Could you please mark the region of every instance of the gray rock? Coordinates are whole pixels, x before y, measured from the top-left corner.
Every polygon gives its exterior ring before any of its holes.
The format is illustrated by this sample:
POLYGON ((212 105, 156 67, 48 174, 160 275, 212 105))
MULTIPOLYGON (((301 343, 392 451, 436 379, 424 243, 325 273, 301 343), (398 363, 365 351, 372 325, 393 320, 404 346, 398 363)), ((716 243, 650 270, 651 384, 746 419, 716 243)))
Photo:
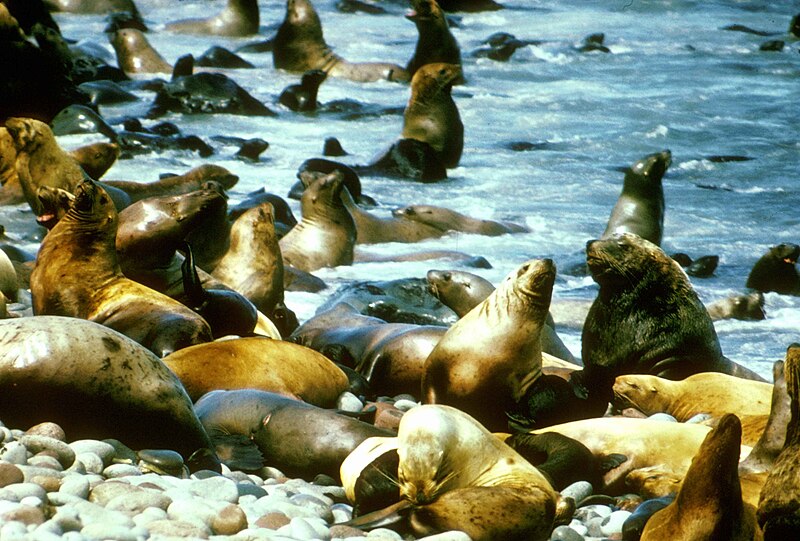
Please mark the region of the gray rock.
POLYGON ((56 471, 60 471, 64 470, 64 468, 57 458, 49 455, 40 454, 29 458, 28 461, 28 465, 38 467, 50 469, 56 471))
POLYGON ((55 453, 63 468, 67 468, 72 465, 75 459, 75 452, 64 442, 51 437, 38 435, 25 435, 18 440, 32 453, 35 454, 44 451, 50 451, 55 453))
POLYGON ((649 416, 648 419, 656 421, 678 422, 676 418, 666 413, 656 413, 649 416))
POLYGON ((45 501, 47 497, 47 492, 39 484, 28 482, 21 483, 17 483, 8 485, 3 490, 11 493, 16 501, 19 501, 26 497, 33 496, 38 497, 41 501, 45 501))
POLYGON ((70 469, 71 470, 81 473, 86 473, 102 474, 107 465, 100 456, 92 452, 82 452, 77 454, 76 455, 76 459, 70 469), (83 472, 77 470, 82 467, 83 472))
POLYGON ((132 517, 142 512, 147 508, 152 507, 166 510, 172 502, 170 498, 163 494, 156 491, 146 490, 120 495, 109 501, 105 507, 109 510, 115 510, 120 511, 132 517))
POLYGON ((202 498, 224 501, 231 503, 237 503, 239 494, 236 485, 232 480, 220 476, 199 480, 193 480, 188 483, 188 490, 192 493, 202 498))
POLYGON ((354 394, 348 391, 344 391, 337 399, 337 408, 344 411, 351 412, 359 412, 363 409, 364 405, 354 394))
POLYGON ((563 525, 555 528, 551 534, 550 541, 584 541, 584 537, 573 529, 568 526, 563 526, 563 525))
POLYGON ((105 468, 112 463, 115 455, 115 450, 113 446, 105 442, 96 440, 85 439, 83 440, 77 440, 69 443, 70 448, 74 451, 77 457, 83 453, 92 453, 101 459, 105 468))
POLYGON ((129 527, 111 523, 94 523, 86 526, 80 532, 82 536, 88 540, 92 540, 103 541, 107 540, 118 541, 139 541, 144 538, 148 537, 148 531, 139 527, 129 527))
POLYGON ((120 478, 130 476, 138 476, 142 474, 138 467, 127 464, 112 464, 104 469, 102 474, 109 479, 120 478))
POLYGON ((593 494, 593 488, 590 482, 584 481, 578 481, 568 486, 561 491, 562 498, 571 497, 577 504, 593 494))
POLYGON ((333 521, 333 515, 330 508, 330 504, 312 495, 306 494, 295 494, 289 498, 290 502, 301 507, 311 510, 314 514, 329 523, 333 521))
POLYGON ((613 512, 607 517, 603 521, 601 524, 601 531, 604 536, 610 537, 621 533, 623 524, 631 514, 631 512, 623 510, 618 510, 613 512))
POLYGON ((83 499, 88 499, 90 490, 90 484, 89 479, 82 475, 75 474, 65 476, 61 483, 59 490, 60 493, 70 494, 83 499))
POLYGON ((0 448, 0 460, 13 464, 19 465, 23 465, 27 464, 28 450, 20 441, 11 441, 0 448))

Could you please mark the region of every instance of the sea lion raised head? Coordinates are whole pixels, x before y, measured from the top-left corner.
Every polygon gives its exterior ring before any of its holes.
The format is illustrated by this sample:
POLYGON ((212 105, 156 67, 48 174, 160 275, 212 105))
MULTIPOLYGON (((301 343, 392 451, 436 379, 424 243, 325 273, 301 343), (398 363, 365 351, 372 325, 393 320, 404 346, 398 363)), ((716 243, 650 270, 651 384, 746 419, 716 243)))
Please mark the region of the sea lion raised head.
POLYGON ((796 266, 800 253, 800 245, 789 243, 784 243, 771 247, 755 264, 751 270, 745 286, 763 292, 774 292, 787 295, 800 295, 800 275, 797 270, 796 266))
MULTIPOLYGON (((412 9, 406 13, 405 17, 415 23, 419 33, 416 49, 406 68, 412 77, 420 67, 426 64, 440 62, 461 65, 459 45, 450 31, 449 26, 444 14, 436 0, 411 0, 412 9)), ((457 83, 464 82, 462 77, 457 83)))

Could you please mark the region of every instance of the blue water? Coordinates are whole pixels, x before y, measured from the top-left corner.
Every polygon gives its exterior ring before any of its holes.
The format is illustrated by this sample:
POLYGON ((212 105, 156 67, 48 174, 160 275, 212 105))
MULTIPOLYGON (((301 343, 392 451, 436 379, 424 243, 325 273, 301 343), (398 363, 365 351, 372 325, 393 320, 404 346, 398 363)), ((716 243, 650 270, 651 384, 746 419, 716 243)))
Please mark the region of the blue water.
MULTIPOLYGON (((799 43, 785 34, 792 16, 800 11, 800 1, 736 1, 574 0, 546 1, 501 0, 507 9, 490 13, 456 14, 453 32, 461 46, 467 84, 453 90, 465 127, 465 147, 461 162, 445 182, 429 185, 372 177, 361 178, 365 191, 382 205, 376 212, 387 215, 392 207, 414 203, 441 204, 473 216, 526 223, 532 232, 495 238, 461 234, 413 245, 389 244, 369 247, 373 253, 394 254, 426 248, 453 249, 487 257, 494 268, 475 271, 496 283, 525 259, 550 256, 563 268, 580 259, 586 241, 601 234, 622 185, 621 168, 652 152, 670 148, 674 162, 663 180, 667 208, 663 248, 692 255, 719 254, 720 264, 714 278, 692 280, 702 300, 709 301, 743 291, 748 270, 769 246, 782 242, 800 242, 800 192, 799 43), (519 49, 507 63, 472 56, 483 40, 499 30, 544 43, 519 49), (611 53, 579 53, 575 49, 586 35, 603 31, 611 53), (731 23, 777 33, 770 37, 720 30, 731 23), (770 38, 787 40, 784 52, 760 52, 759 45, 770 38), (715 155, 740 155, 753 160, 717 164, 703 158, 715 155), (520 141, 543 144, 541 150, 514 152, 507 145, 520 141)), ((186 134, 262 137, 271 143, 257 165, 234 160, 235 148, 217 145, 217 153, 206 160, 186 151, 147 155, 117 162, 105 178, 151 181, 161 172, 182 172, 205 161, 225 166, 241 177, 231 196, 232 204, 260 186, 284 196, 295 181, 296 168, 307 158, 320 155, 324 137, 336 136, 349 153, 345 163, 365 163, 399 136, 402 120, 399 114, 348 121, 331 114, 300 115, 276 105, 280 91, 299 77, 273 70, 271 54, 245 54, 258 69, 227 71, 239 84, 279 113, 278 118, 168 115, 186 134)), ((417 35, 414 25, 402 16, 408 6, 405 2, 379 1, 390 13, 383 15, 337 13, 334 0, 315 0, 328 44, 350 61, 389 61, 405 65, 413 52, 417 35)), ((766 295, 767 320, 759 322, 725 321, 716 324, 724 354, 770 378, 772 361, 782 359, 787 345, 800 339, 800 298, 766 295)), ((231 49, 272 35, 283 17, 285 2, 261 0, 261 35, 253 38, 212 38, 169 34, 161 29, 164 22, 213 14, 224 6, 224 0, 137 1, 150 29, 149 40, 170 63, 185 53, 199 55, 214 43, 231 49)), ((353 280, 422 277, 429 268, 451 268, 453 263, 435 261, 411 263, 371 263, 317 271, 332 287, 321 294, 287 293, 287 304, 305 320, 337 285, 353 280)), ((409 87, 386 82, 362 84, 329 78, 319 90, 321 103, 347 98, 378 107, 404 107, 409 87)), ((57 19, 66 37, 97 42, 114 54, 102 33, 104 17, 58 14, 57 19)), ((553 298, 593 299, 597 289, 590 278, 560 275, 553 298)), ((142 91, 140 103, 101 110, 108 120, 128 114, 144 115, 154 95, 142 91)), ((580 330, 563 328, 560 333, 575 355, 580 355, 580 330)), ((89 141, 92 137, 70 136, 59 139, 67 149, 89 141)))

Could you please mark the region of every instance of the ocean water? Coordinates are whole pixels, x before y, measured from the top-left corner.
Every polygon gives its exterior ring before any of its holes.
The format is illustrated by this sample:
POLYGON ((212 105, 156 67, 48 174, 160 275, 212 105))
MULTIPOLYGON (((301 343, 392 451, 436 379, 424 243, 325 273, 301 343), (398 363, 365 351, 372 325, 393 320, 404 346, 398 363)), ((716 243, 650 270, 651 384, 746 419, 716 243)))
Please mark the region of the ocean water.
MULTIPOLYGON (((393 207, 417 203, 443 205, 472 216, 527 224, 531 232, 492 238, 460 233, 416 244, 383 244, 364 249, 376 254, 396 254, 431 248, 457 250, 488 258, 493 269, 469 269, 496 283, 528 258, 551 257, 563 270, 582 260, 585 242, 601 234, 623 183, 620 169, 653 152, 670 149, 674 160, 663 181, 666 204, 663 247, 668 253, 683 251, 694 257, 717 253, 721 261, 713 278, 691 280, 701 299, 708 302, 742 291, 751 266, 772 244, 800 241, 800 120, 797 106, 800 95, 800 43, 785 32, 793 15, 800 12, 800 1, 728 0, 499 0, 506 8, 495 12, 453 15, 453 33, 461 46, 466 83, 452 91, 465 126, 464 152, 459 167, 448 172, 448 179, 432 185, 377 177, 362 177, 363 190, 380 202, 376 213, 388 216, 393 207), (473 56, 489 35, 500 31, 541 43, 518 50, 507 63, 473 56), (610 53, 577 51, 585 36, 602 31, 610 53), (758 47, 769 39, 784 39, 787 45, 782 52, 761 52, 758 47), (721 29, 733 23, 776 34, 768 37, 721 29), (718 163, 707 158, 722 155, 743 156, 750 160, 718 163), (514 142, 533 143, 533 151, 512 151, 514 142)), ((277 104, 279 92, 300 77, 273 69, 271 54, 243 54, 257 69, 225 72, 279 114, 274 118, 222 115, 166 116, 186 134, 197 134, 217 149, 209 159, 187 151, 145 155, 117 162, 105 178, 152 181, 162 172, 181 172, 205 162, 220 164, 241 176, 231 195, 231 205, 258 187, 285 196, 296 179, 296 168, 307 158, 320 156, 325 137, 337 137, 350 155, 340 159, 349 164, 365 164, 401 134, 402 114, 373 115, 352 121, 334 113, 297 114, 277 104), (234 159, 236 148, 210 141, 216 135, 265 138, 271 145, 256 164, 234 159)), ((390 61, 404 66, 414 51, 417 35, 414 25, 403 17, 409 4, 393 0, 375 1, 389 12, 381 15, 347 14, 336 11, 336 0, 315 0, 328 45, 349 61, 390 61)), ((800 340, 800 299, 767 293, 765 322, 722 321, 715 324, 724 354, 771 379, 771 362, 783 358, 787 345, 800 340)), ((213 44, 231 49, 272 36, 283 18, 284 1, 260 0, 261 35, 237 39, 170 34, 162 24, 187 17, 206 17, 222 9, 225 0, 137 0, 137 4, 151 30, 147 39, 170 63, 185 53, 200 55, 213 44)), ((315 272, 331 286, 321 294, 287 293, 286 304, 306 320, 337 286, 356 280, 423 277, 429 269, 460 268, 450 261, 366 263, 315 272)), ((364 84, 329 78, 319 90, 320 103, 349 98, 375 110, 404 108, 410 92, 407 86, 386 82, 364 84)), ((58 14, 56 18, 67 38, 96 43, 114 54, 103 33, 103 16, 58 14)), ((598 289, 590 277, 559 273, 553 299, 593 299, 598 289)), ((142 91, 139 102, 100 110, 110 122, 125 115, 144 116, 154 94, 142 91)), ((560 328, 559 333, 575 355, 580 356, 580 329, 560 328)), ((90 136, 60 137, 63 146, 69 149, 97 138, 90 136)), ((290 201, 299 218, 299 202, 290 201)))

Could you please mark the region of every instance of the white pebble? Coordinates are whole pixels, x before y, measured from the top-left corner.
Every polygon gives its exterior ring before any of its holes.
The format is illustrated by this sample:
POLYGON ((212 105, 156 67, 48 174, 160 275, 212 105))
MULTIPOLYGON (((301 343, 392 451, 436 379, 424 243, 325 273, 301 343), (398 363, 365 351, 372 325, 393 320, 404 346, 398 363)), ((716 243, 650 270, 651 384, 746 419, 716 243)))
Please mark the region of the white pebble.
POLYGON ((648 419, 651 420, 658 421, 677 422, 677 419, 673 416, 666 413, 656 413, 649 416, 648 419))
POLYGON ((84 452, 76 455, 76 459, 72 466, 68 470, 78 472, 82 467, 83 473, 87 473, 102 474, 106 466, 101 457, 94 453, 90 452, 84 452))
POLYGON ((584 481, 578 481, 568 486, 561 491, 562 497, 571 497, 575 502, 577 504, 593 494, 593 488, 590 482, 584 481))
POLYGON ((158 508, 151 507, 146 509, 141 513, 132 518, 137 526, 146 528, 147 524, 155 520, 163 520, 168 518, 167 512, 165 510, 158 508))
POLYGON ((10 521, 0 526, 0 538, 4 541, 20 541, 24 540, 27 534, 27 529, 23 523, 16 521, 10 521))
POLYGON ((59 489, 59 492, 76 496, 88 500, 90 488, 90 482, 85 476, 74 474, 76 475, 67 475, 63 480, 59 489))
POLYGON ((27 449, 23 444, 18 441, 13 441, 6 444, 0 449, 0 459, 1 459, 12 464, 21 465, 27 464, 28 454, 29 454, 27 449))
POLYGON ((601 530, 604 536, 612 536, 622 532, 622 526, 625 521, 631 514, 631 512, 623 510, 618 510, 611 513, 601 524, 601 530))
POLYGON ((419 403, 406 399, 400 399, 395 402, 394 405, 396 408, 402 411, 407 411, 419 405, 419 403))
POLYGON ((43 500, 36 496, 27 496, 23 498, 18 502, 22 505, 26 505, 32 507, 36 507, 38 508, 43 506, 43 500))
POLYGON ((338 503, 331 506, 331 511, 334 518, 333 523, 341 523, 346 522, 352 519, 353 515, 353 511, 352 506, 346 504, 338 503))
POLYGON ((384 528, 377 528, 369 532, 366 537, 370 539, 378 539, 390 541, 402 541, 402 537, 396 532, 392 530, 384 528))
POLYGON ((41 486, 35 483, 27 482, 15 483, 5 486, 4 490, 9 492, 14 495, 15 501, 19 501, 29 496, 33 496, 39 498, 40 501, 44 501, 47 496, 46 490, 41 486))
POLYGON ((352 393, 348 391, 344 391, 337 399, 337 408, 344 411, 351 412, 360 412, 364 406, 362 402, 352 393))
POLYGON ((450 531, 444 532, 430 536, 419 538, 418 541, 471 541, 471 537, 464 532, 456 530, 452 530, 450 531))
POLYGON ((102 475, 109 479, 126 477, 129 476, 139 476, 143 473, 135 466, 127 464, 112 464, 103 470, 102 475))
POLYGON ((205 479, 197 480, 191 480, 188 485, 188 490, 192 493, 203 498, 224 501, 231 503, 237 503, 238 499, 238 490, 235 483, 231 480, 221 476, 216 476, 205 479))
POLYGON ((75 452, 76 456, 85 453, 90 453, 100 458, 105 466, 107 466, 111 464, 115 455, 115 450, 113 446, 105 442, 97 440, 85 439, 83 440, 77 440, 69 443, 70 448, 75 452))

